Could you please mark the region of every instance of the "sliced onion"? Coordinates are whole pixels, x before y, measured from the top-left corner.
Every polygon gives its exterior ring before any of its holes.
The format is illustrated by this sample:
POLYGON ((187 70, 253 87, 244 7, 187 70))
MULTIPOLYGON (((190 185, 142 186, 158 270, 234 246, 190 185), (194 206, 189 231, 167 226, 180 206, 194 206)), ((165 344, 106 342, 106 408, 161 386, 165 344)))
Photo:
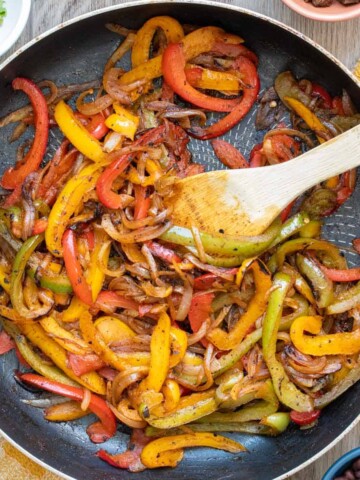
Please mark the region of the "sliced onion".
POLYGON ((102 226, 109 236, 115 240, 121 243, 130 243, 145 242, 151 240, 160 236, 168 230, 171 226, 171 222, 169 221, 162 224, 144 228, 133 232, 127 233, 120 233, 115 227, 112 222, 109 214, 104 214, 102 218, 102 226))
POLYGON ((184 274, 184 289, 183 293, 176 315, 175 319, 178 321, 183 321, 187 318, 190 308, 192 300, 193 294, 193 284, 188 275, 184 274))
POLYGON ((76 106, 79 112, 87 116, 95 115, 103 111, 109 107, 113 104, 114 100, 111 96, 107 94, 99 97, 95 100, 84 104, 85 97, 93 92, 92 90, 88 90, 80 94, 76 102, 76 106))
MULTIPOLYGON (((148 425, 147 424, 144 420, 136 420, 132 419, 127 416, 122 412, 121 412, 112 405, 108 404, 109 407, 114 414, 116 418, 126 425, 130 427, 130 428, 134 428, 139 429, 144 428, 148 425)), ((141 418, 140 415, 139 418, 141 418)))
POLYGON ((105 72, 103 79, 103 84, 105 91, 109 94, 111 98, 125 105, 131 105, 132 101, 128 93, 124 91, 124 90, 119 83, 119 78, 122 74, 122 70, 115 68, 110 68, 105 72))
POLYGON ((129 30, 129 33, 127 34, 125 39, 113 53, 106 63, 104 70, 105 72, 111 68, 113 68, 116 63, 125 55, 127 51, 129 51, 132 47, 136 38, 136 34, 132 33, 129 30))
POLYGON ((91 400, 91 391, 86 388, 83 389, 84 394, 83 399, 80 406, 82 411, 87 411, 89 407, 91 400))

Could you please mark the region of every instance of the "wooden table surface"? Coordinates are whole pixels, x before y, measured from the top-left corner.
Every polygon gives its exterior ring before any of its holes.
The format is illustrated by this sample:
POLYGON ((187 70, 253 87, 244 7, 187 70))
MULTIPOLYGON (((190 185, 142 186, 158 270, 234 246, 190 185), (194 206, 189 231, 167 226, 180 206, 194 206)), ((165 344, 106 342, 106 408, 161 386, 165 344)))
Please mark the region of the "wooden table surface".
MULTIPOLYGON (((299 30, 320 44, 336 56, 348 67, 352 69, 360 58, 360 19, 345 22, 331 23, 317 22, 306 19, 288 9, 280 0, 224 0, 219 2, 248 8, 275 18, 299 30)), ((110 0, 33 0, 31 15, 26 28, 16 45, 7 55, 11 53, 31 39, 55 25, 81 14, 103 7, 110 6, 118 2, 110 0)), ((320 480, 326 470, 339 456, 352 448, 360 445, 360 422, 352 431, 345 436, 340 443, 301 472, 292 476, 290 480, 320 480)), ((20 479, 17 473, 13 477, 11 473, 6 476, 6 480, 28 480, 28 476, 20 479)), ((57 478, 51 474, 45 478, 57 478)), ((127 0, 122 0, 117 3, 127 3, 127 0)), ((0 63, 6 58, 0 57, 0 63)), ((44 478, 42 473, 37 478, 44 478)))

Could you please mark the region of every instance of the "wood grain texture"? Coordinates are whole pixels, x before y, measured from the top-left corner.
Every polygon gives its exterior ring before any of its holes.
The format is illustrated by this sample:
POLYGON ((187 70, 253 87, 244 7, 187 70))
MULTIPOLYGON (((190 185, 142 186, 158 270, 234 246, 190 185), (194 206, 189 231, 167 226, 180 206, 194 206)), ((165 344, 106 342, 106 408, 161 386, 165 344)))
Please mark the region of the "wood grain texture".
MULTIPOLYGON (((347 67, 353 68, 360 57, 360 41, 359 37, 360 25, 360 19, 344 22, 332 23, 320 23, 306 19, 288 9, 280 0, 224 0, 219 2, 251 9, 277 19, 301 31, 327 49, 343 62, 347 67)), ((33 0, 31 16, 27 26, 17 43, 7 56, 37 35, 62 22, 81 14, 103 7, 114 5, 116 2, 112 0, 33 0)), ((299 473, 292 476, 290 480, 321 480, 322 476, 328 467, 342 454, 360 444, 360 423, 348 434, 326 454, 299 473)), ((128 0, 123 0, 118 3, 128 3, 128 0)), ((26 480, 22 479, 17 476, 15 480, 26 480)), ((0 63, 6 58, 0 57, 0 63)))

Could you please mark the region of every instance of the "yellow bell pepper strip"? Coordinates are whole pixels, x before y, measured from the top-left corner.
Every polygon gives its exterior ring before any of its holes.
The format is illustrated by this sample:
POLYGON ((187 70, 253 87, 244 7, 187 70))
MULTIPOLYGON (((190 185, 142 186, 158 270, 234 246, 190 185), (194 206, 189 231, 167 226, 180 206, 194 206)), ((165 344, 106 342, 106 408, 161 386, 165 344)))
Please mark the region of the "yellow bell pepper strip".
POLYGON ((208 90, 225 91, 223 92, 229 91, 233 93, 238 93, 240 86, 237 76, 229 72, 213 70, 196 65, 190 64, 186 64, 185 71, 186 78, 190 85, 197 88, 208 90))
POLYGON ((360 329, 349 332, 319 335, 322 327, 322 316, 304 316, 296 319, 293 323, 290 330, 290 336, 293 343, 298 350, 303 353, 315 356, 332 355, 352 355, 360 352, 360 329), (305 335, 305 332, 310 333, 314 335, 305 335))
MULTIPOLYGON (((206 253, 225 256, 234 256, 253 257, 265 251, 277 235, 280 229, 279 222, 275 221, 264 233, 258 236, 236 237, 216 236, 200 232, 200 236, 202 244, 206 253)), ((173 226, 159 237, 162 240, 179 245, 188 246, 195 246, 194 238, 191 229, 177 226, 173 226)))
POLYGON ((114 131, 123 135, 133 141, 136 132, 139 125, 140 118, 118 104, 114 104, 115 113, 110 115, 105 121, 105 125, 110 129, 114 131))
POLYGON ((69 331, 60 326, 56 320, 50 316, 48 317, 42 318, 39 322, 45 331, 61 346, 66 350, 72 353, 79 355, 86 355, 87 353, 91 353, 91 349, 90 349, 88 344, 82 340, 83 339, 78 338, 69 331))
POLYGON ((58 196, 56 201, 51 210, 48 221, 48 225, 45 234, 46 245, 50 253, 57 257, 62 257, 63 250, 62 245, 62 238, 67 226, 68 221, 80 204, 84 195, 94 187, 101 172, 101 168, 106 165, 107 161, 91 165, 86 167, 68 181, 58 196))
POLYGON ((54 364, 58 367, 70 378, 92 391, 101 395, 104 395, 106 391, 104 380, 95 372, 90 372, 79 377, 75 375, 73 371, 68 366, 66 352, 59 344, 49 337, 41 326, 32 320, 27 319, 18 324, 20 331, 31 341, 33 345, 37 347, 52 360, 54 364))
POLYGON ((135 332, 123 322, 119 319, 115 317, 109 316, 102 316, 97 319, 94 324, 95 327, 101 336, 104 340, 107 345, 113 342, 117 342, 122 340, 131 338, 135 336, 135 332))
MULTIPOLYGON (((225 34, 223 30, 217 27, 212 27, 210 26, 197 29, 185 36, 182 40, 184 47, 184 52, 186 60, 188 61, 205 52, 209 52, 218 40, 221 40, 225 34)), ((162 76, 162 55, 159 55, 125 73, 119 80, 120 84, 130 84, 136 81, 145 79, 152 80, 161 76, 162 76)))
POLYGON ((183 359, 186 353, 188 340, 186 332, 171 325, 170 330, 170 349, 169 368, 172 368, 179 364, 183 359))
POLYGON ((165 429, 174 428, 191 422, 214 412, 218 406, 214 396, 216 391, 213 389, 200 393, 194 393, 181 398, 175 410, 171 411, 170 413, 166 412, 163 405, 153 408, 150 413, 148 407, 144 404, 140 405, 140 415, 151 425, 158 428, 165 429))
POLYGON ((62 322, 67 323, 72 323, 78 321, 79 321, 81 314, 89 308, 86 304, 83 303, 80 299, 75 296, 73 296, 73 297, 68 308, 61 312, 61 318, 62 322))
POLYGON ((235 282, 237 286, 240 286, 244 278, 244 276, 246 272, 254 261, 255 261, 257 257, 251 257, 249 258, 244 260, 241 265, 236 274, 236 277, 235 282))
POLYGON ((330 305, 333 300, 334 294, 333 287, 333 283, 326 275, 322 270, 320 266, 311 258, 306 257, 298 253, 296 256, 296 264, 301 274, 305 276, 310 281, 315 294, 316 299, 316 303, 319 308, 325 308, 330 305))
MULTIPOLYGON (((279 406, 279 402, 274 390, 271 380, 267 380, 256 392, 253 396, 252 400, 260 400, 260 401, 232 412, 216 412, 206 417, 197 420, 197 423, 221 423, 246 422, 255 420, 259 420, 278 411, 279 406)), ((218 408, 222 408, 221 403, 218 408)))
POLYGON ((145 446, 141 454, 141 461, 147 468, 170 467, 175 467, 178 462, 173 462, 171 456, 158 454, 179 450, 188 447, 204 446, 227 451, 231 453, 238 453, 246 450, 244 446, 235 441, 222 436, 204 432, 196 432, 198 433, 193 433, 160 438, 152 441, 145 446))
POLYGON ((140 185, 144 187, 155 185, 156 181, 160 179, 163 174, 163 172, 161 168, 155 161, 151 159, 147 159, 145 165, 145 169, 149 176, 140 177, 138 171, 133 167, 131 167, 129 172, 126 177, 135 185, 140 185))
POLYGON ((149 60, 151 44, 156 30, 160 28, 166 36, 167 43, 178 43, 184 36, 184 32, 180 23, 172 17, 166 16, 158 16, 150 19, 138 30, 132 49, 131 57, 132 67, 136 67, 148 61, 149 60))
MULTIPOLYGON (((323 132, 327 134, 330 133, 329 131, 322 123, 318 118, 310 109, 297 99, 286 96, 284 98, 285 102, 297 115, 301 117, 311 130, 318 132, 323 132)), ((324 143, 326 140, 318 135, 317 138, 320 143, 324 143)))
POLYGON ((50 365, 49 362, 36 353, 18 327, 12 322, 6 320, 2 320, 5 330, 14 340, 19 351, 24 359, 34 371, 48 378, 71 386, 79 386, 79 384, 64 374, 60 369, 53 365, 50 365))
POLYGON ((228 333, 218 327, 210 331, 205 337, 216 346, 219 350, 230 350, 236 347, 244 338, 249 329, 252 327, 255 322, 266 310, 267 298, 267 292, 272 286, 270 273, 269 273, 264 265, 258 259, 249 266, 249 270, 252 270, 255 284, 255 294, 249 303, 246 311, 239 319, 234 327, 228 333))
POLYGON ((85 271, 85 277, 88 283, 91 285, 92 297, 93 302, 95 302, 102 288, 105 277, 105 273, 100 267, 99 263, 103 265, 107 265, 111 247, 111 243, 108 243, 106 248, 102 248, 104 243, 107 241, 108 237, 106 233, 102 230, 95 229, 94 234, 94 240, 95 244, 93 248, 90 253, 90 264, 89 268, 85 271))
POLYGON ((150 363, 149 374, 140 385, 140 390, 152 390, 159 393, 167 376, 169 368, 170 352, 170 330, 171 324, 170 317, 165 313, 161 313, 158 322, 154 328, 152 333, 150 345, 150 363))
POLYGON ((10 277, 11 275, 10 268, 7 268, 5 265, 1 264, 0 265, 0 285, 6 293, 10 293, 10 277))
POLYGON ((106 155, 100 142, 92 135, 89 132, 86 128, 75 115, 71 108, 62 100, 56 105, 54 112, 54 117, 60 129, 64 135, 78 151, 82 153, 86 157, 96 162, 98 162, 105 159, 106 155))
POLYGON ((332 303, 328 306, 326 310, 326 314, 330 315, 342 313, 348 311, 353 308, 359 305, 360 301, 360 282, 357 282, 355 285, 337 295, 334 299, 332 303))
POLYGON ((91 314, 86 310, 81 313, 79 326, 83 338, 91 347, 98 356, 106 363, 110 365, 117 370, 122 371, 126 369, 130 366, 149 366, 150 356, 147 352, 143 352, 132 354, 117 354, 110 349, 94 325, 91 314))
MULTIPOLYGON (((194 432, 237 432, 255 435, 260 435, 275 436, 279 434, 278 430, 273 430, 272 428, 262 424, 257 421, 252 421, 248 422, 208 423, 191 423, 186 426, 194 432)), ((182 434, 183 430, 180 428, 176 428, 165 431, 151 426, 148 426, 145 430, 147 436, 152 437, 163 437, 165 436, 182 434)), ((283 412, 277 412, 275 415, 283 412)))
POLYGON ((43 315, 47 313, 51 307, 51 304, 43 306, 34 310, 29 309, 24 303, 24 296, 22 282, 26 266, 34 250, 41 244, 44 239, 43 233, 29 238, 24 243, 17 253, 13 264, 13 268, 11 276, 10 289, 10 297, 13 307, 22 317, 31 319, 43 315))
POLYGON ((75 401, 70 400, 66 402, 50 406, 44 412, 44 417, 47 421, 58 422, 64 422, 76 420, 88 415, 92 412, 88 410, 82 410, 80 403, 75 401))
POLYGON ((174 410, 177 406, 180 400, 180 391, 179 384, 174 380, 168 378, 165 381, 161 391, 164 396, 164 409, 168 412, 174 410))
POLYGON ((264 359, 271 375, 275 391, 277 396, 282 403, 291 409, 301 412, 313 411, 313 401, 310 396, 303 393, 290 381, 282 365, 276 358, 276 352, 277 334, 279 329, 283 308, 285 298, 291 286, 291 278, 287 275, 282 273, 278 273, 274 276, 273 285, 273 289, 270 295, 267 309, 263 324, 263 329, 262 342, 264 359))
MULTIPOLYGON (((65 385, 35 374, 27 373, 19 375, 19 378, 24 382, 50 392, 81 402, 84 396, 84 391, 82 388, 65 385)), ((89 404, 89 408, 94 414, 98 416, 105 430, 110 436, 114 436, 116 432, 116 418, 106 403, 105 400, 95 395, 91 395, 89 404)))

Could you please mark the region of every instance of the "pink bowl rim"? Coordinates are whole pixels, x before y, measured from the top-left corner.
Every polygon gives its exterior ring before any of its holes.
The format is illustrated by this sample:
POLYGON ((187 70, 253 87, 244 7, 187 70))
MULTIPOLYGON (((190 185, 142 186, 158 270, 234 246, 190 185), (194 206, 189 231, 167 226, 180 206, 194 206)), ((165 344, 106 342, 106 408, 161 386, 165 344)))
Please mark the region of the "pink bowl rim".
POLYGON ((349 20, 360 16, 360 4, 352 6, 359 8, 345 7, 344 5, 344 13, 326 13, 327 7, 321 8, 317 8, 304 2, 303 6, 293 0, 282 0, 287 6, 299 14, 304 16, 313 20, 333 22, 340 21, 349 20))

